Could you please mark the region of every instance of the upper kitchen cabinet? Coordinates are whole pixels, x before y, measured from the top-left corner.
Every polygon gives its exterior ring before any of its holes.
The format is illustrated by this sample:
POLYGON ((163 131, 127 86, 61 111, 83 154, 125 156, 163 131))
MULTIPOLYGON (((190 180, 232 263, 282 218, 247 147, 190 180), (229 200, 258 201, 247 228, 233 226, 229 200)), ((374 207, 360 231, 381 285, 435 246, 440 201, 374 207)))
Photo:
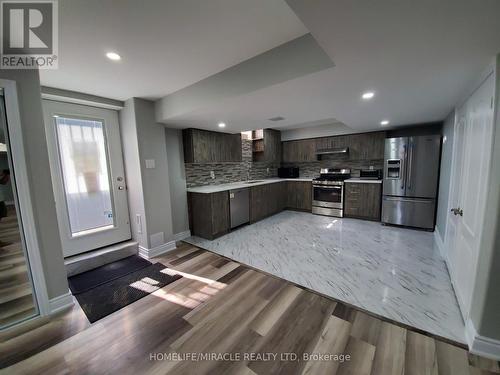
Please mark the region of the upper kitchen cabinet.
POLYGON ((277 130, 269 129, 263 129, 263 131, 258 133, 261 137, 254 138, 252 147, 253 161, 258 162, 272 162, 279 163, 281 160, 281 132, 277 130))
POLYGON ((323 152, 322 158, 331 158, 337 160, 348 160, 352 161, 359 160, 368 160, 383 159, 384 153, 385 132, 374 132, 368 133, 317 138, 283 142, 283 162, 294 162, 315 161, 319 160, 318 156, 318 152, 323 152), (348 150, 345 152, 340 152, 337 154, 333 151, 348 150), (328 151, 332 152, 330 155, 328 151))
POLYGON ((366 133, 349 135, 349 160, 369 160, 384 159, 385 132, 372 132, 370 133, 366 133))
POLYGON ((229 162, 240 162, 242 158, 241 137, 241 133, 232 134, 195 129, 184 129, 183 132, 184 159, 185 163, 206 163, 229 162))
POLYGON ((286 141, 282 143, 282 162, 299 162, 316 161, 316 139, 306 139, 302 140, 286 141))

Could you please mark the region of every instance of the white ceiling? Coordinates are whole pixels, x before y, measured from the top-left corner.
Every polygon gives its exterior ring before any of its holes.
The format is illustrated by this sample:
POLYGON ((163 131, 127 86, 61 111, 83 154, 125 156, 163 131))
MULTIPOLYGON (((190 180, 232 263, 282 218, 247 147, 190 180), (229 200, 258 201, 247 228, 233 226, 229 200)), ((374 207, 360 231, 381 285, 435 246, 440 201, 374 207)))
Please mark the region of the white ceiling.
POLYGON ((500 0, 379 0, 372 2, 359 0, 287 0, 295 15, 283 0, 214 0, 162 1, 66 0, 60 2, 60 70, 41 72, 41 84, 119 99, 135 97, 157 98, 178 90, 310 31, 316 40, 334 62, 335 67, 218 101, 168 120, 169 126, 196 127, 218 130, 217 123, 223 120, 227 125, 225 132, 263 127, 286 128, 323 124, 334 118, 352 128, 354 132, 380 129, 379 121, 386 118, 394 125, 418 123, 441 120, 446 116, 500 49, 500 0), (122 62, 114 65, 103 56, 106 50, 115 50, 124 56, 122 62), (375 98, 367 103, 360 100, 361 92, 371 89, 376 92, 375 98), (285 116, 285 121, 271 122, 266 119, 277 116, 285 116))
POLYGON ((42 85, 87 93, 110 98, 124 100, 131 97, 158 98, 187 86, 247 59, 307 33, 307 30, 283 0, 106 0, 59 0, 59 70, 44 70, 40 72, 42 85), (116 51, 123 57, 121 62, 113 63, 104 56, 107 51, 116 51))
POLYGON ((380 120, 389 119, 392 125, 414 124, 443 120, 500 50, 500 0, 439 0, 380 0, 373 2, 358 0, 315 0, 313 6, 310 0, 288 0, 289 4, 336 65, 328 69, 220 102, 168 121, 173 125, 202 127, 215 129, 219 121, 225 121, 229 131, 260 127, 289 128, 309 122, 313 123, 335 117, 355 132, 380 129, 380 120), (372 101, 364 102, 359 98, 364 90, 375 90, 376 96, 372 101), (265 120, 275 116, 283 116, 286 120, 276 123, 265 120))

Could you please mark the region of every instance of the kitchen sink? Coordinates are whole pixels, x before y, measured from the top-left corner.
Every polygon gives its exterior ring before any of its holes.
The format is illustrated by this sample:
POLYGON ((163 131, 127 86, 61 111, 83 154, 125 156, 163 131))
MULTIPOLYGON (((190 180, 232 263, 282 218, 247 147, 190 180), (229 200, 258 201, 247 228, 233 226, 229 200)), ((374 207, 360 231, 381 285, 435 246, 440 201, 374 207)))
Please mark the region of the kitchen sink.
POLYGON ((244 182, 246 184, 251 184, 263 182, 263 180, 253 180, 244 182))

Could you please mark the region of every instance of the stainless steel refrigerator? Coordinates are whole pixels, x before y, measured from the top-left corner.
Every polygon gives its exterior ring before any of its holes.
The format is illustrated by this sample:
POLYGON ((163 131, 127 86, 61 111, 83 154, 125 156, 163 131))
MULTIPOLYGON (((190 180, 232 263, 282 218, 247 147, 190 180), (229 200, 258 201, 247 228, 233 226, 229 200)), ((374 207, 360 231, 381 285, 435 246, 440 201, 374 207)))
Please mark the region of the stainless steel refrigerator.
POLYGON ((392 138, 386 139, 385 144, 382 213, 382 223, 415 227, 433 230, 435 222, 435 214, 439 169, 441 138, 439 134, 430 136, 423 136, 392 138))

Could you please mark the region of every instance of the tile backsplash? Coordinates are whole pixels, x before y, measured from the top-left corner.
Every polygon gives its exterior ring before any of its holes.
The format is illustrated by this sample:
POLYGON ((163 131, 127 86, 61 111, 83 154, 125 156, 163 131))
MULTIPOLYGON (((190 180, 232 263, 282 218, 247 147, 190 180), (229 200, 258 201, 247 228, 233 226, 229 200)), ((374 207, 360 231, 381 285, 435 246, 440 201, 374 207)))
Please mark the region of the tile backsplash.
MULTIPOLYGON (((242 162, 214 163, 185 163, 186 181, 187 187, 193 187, 207 185, 215 185, 245 180, 249 177, 251 179, 260 179, 274 177, 278 176, 277 170, 280 165, 280 163, 252 162, 252 141, 243 139, 242 142, 242 162), (210 177, 213 170, 215 178, 210 177)), ((383 159, 355 161, 330 159, 326 160, 311 162, 289 163, 281 163, 285 167, 295 166, 299 167, 300 177, 305 178, 314 178, 319 176, 319 172, 321 168, 350 168, 352 177, 359 177, 359 169, 371 169, 369 168, 379 169, 383 169, 383 159)))
POLYGON ((360 160, 356 161, 348 160, 326 160, 314 162, 287 163, 283 163, 283 167, 299 167, 299 173, 301 178, 313 178, 318 177, 321 168, 344 168, 351 169, 351 177, 359 177, 360 169, 383 169, 384 159, 377 159, 375 160, 360 160))
POLYGON ((214 163, 185 163, 186 183, 187 187, 193 187, 207 185, 214 185, 240 181, 245 180, 249 177, 251 179, 260 179, 264 178, 277 177, 277 170, 280 165, 279 163, 255 162, 252 161, 252 141, 243 139, 242 142, 242 162, 214 163), (210 177, 212 170, 216 178, 210 177))

